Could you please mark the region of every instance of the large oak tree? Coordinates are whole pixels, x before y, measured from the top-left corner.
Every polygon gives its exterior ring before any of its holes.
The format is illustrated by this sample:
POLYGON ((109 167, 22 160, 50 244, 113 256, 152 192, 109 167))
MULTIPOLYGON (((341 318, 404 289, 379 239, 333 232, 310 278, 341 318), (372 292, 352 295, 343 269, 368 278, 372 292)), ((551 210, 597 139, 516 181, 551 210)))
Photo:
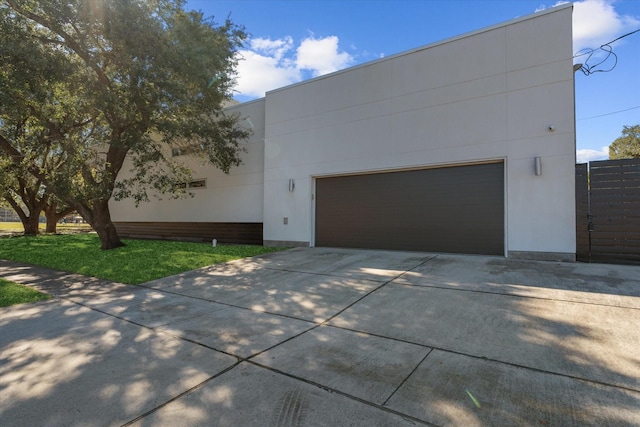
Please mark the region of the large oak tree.
POLYGON ((245 37, 243 30, 229 21, 219 26, 198 12, 184 10, 184 1, 177 0, 4 0, 0 10, 0 150, 13 161, 22 165, 65 203, 77 210, 99 235, 103 250, 123 245, 111 220, 108 203, 111 198, 133 197, 138 201, 146 200, 148 191, 171 194, 182 191, 176 184, 188 177, 189 171, 171 157, 171 147, 188 146, 191 153, 202 157, 226 172, 240 164, 241 142, 250 132, 238 125, 238 117, 224 114, 222 105, 231 97, 234 80, 237 50, 245 37), (28 137, 19 142, 11 138, 3 124, 26 118, 28 137), (32 150, 45 150, 53 157, 54 169, 42 167, 31 155, 32 150), (117 179, 127 157, 134 167, 128 179, 117 179))

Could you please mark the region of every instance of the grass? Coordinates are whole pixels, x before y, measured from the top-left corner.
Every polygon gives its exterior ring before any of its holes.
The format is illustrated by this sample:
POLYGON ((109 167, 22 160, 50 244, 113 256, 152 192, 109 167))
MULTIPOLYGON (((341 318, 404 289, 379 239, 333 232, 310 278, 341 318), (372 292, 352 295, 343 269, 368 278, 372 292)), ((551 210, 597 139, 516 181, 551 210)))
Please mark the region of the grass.
POLYGON ((12 260, 59 270, 73 272, 128 284, 138 284, 209 265, 276 251, 282 249, 257 246, 221 246, 213 247, 209 244, 182 242, 122 239, 127 246, 107 251, 101 250, 98 237, 94 234, 71 234, 67 235, 50 235, 10 237, 0 238, 0 259, 12 260))
POLYGON ((46 300, 50 298, 50 296, 25 286, 14 283, 0 278, 0 307, 6 307, 12 305, 46 300))

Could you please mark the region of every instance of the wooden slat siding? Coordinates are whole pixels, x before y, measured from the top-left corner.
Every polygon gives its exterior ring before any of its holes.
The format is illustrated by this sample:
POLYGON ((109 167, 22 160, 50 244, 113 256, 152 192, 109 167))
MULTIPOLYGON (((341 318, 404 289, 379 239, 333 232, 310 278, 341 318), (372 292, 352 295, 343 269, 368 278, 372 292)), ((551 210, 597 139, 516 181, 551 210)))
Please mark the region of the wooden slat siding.
POLYGON ((628 233, 612 232, 600 232, 596 234, 594 230, 592 237, 592 246, 615 246, 634 247, 640 244, 640 238, 637 232, 628 233))
POLYGON ((160 240, 177 240, 203 242, 209 243, 215 238, 219 243, 259 245, 263 245, 263 223, 230 223, 208 222, 113 222, 120 237, 138 238, 160 240))
POLYGON ((613 198, 607 198, 607 200, 601 200, 602 195, 598 194, 596 200, 592 200, 591 206, 597 206, 599 210, 605 210, 609 209, 616 216, 633 218, 636 217, 640 217, 640 203, 634 201, 630 202, 626 202, 625 199, 633 199, 637 198, 640 199, 640 196, 628 195, 617 200, 613 198))
POLYGON ((640 194, 611 195, 607 195, 605 191, 600 194, 598 194, 598 198, 591 203, 605 208, 609 207, 613 208, 627 210, 635 210, 636 216, 640 216, 640 214, 637 210, 640 206, 640 194))
MULTIPOLYGON (((637 204, 640 200, 640 190, 632 189, 636 191, 629 191, 629 189, 621 188, 614 188, 610 187, 604 188, 595 186, 591 186, 591 194, 598 193, 594 201, 593 197, 591 202, 600 205, 610 203, 614 203, 616 207, 626 206, 633 203, 637 204)), ((627 206, 631 207, 633 206, 629 205, 627 206)))
POLYGON ((576 178, 575 182, 576 188, 576 259, 580 261, 589 261, 589 248, 588 215, 589 211, 588 200, 588 171, 587 164, 576 164, 576 178))
POLYGON ((620 193, 616 193, 612 195, 622 194, 639 195, 639 189, 633 187, 629 188, 623 187, 619 187, 621 182, 635 181, 639 178, 628 175, 620 174, 615 176, 609 175, 599 175, 597 179, 591 183, 591 190, 601 190, 615 189, 620 191, 620 193))
POLYGON ((622 256, 626 257, 629 256, 640 256, 637 252, 637 249, 632 247, 610 246, 600 246, 592 242, 592 250, 593 254, 614 254, 618 256, 622 256))
POLYGON ((611 232, 611 233, 622 232, 626 233, 629 235, 633 235, 638 233, 636 232, 629 232, 628 229, 628 224, 599 224, 598 230, 602 233, 606 233, 611 232))
POLYGON ((640 264, 640 255, 624 254, 616 254, 594 253, 591 258, 591 262, 598 263, 619 264, 636 265, 640 264))
POLYGON ((591 205, 591 210, 592 216, 594 216, 594 223, 599 225, 598 231, 621 232, 629 233, 636 232, 638 228, 637 227, 640 222, 640 217, 637 216, 635 212, 630 210, 628 211, 621 209, 616 210, 610 207, 604 207, 591 205), (598 221, 595 220, 596 215, 598 216, 598 221))
POLYGON ((626 159, 622 160, 596 161, 590 163, 590 184, 591 198, 590 209, 593 219, 594 230, 591 235, 591 260, 601 262, 629 263, 640 264, 640 159, 626 159))

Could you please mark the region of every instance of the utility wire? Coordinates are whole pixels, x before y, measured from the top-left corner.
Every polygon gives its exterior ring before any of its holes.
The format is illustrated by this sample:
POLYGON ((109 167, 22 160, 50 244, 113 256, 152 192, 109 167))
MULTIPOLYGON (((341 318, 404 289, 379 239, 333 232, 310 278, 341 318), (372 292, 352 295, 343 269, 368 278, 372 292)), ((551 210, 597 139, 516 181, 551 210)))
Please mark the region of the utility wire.
MULTIPOLYGON (((605 43, 600 47, 604 46, 609 45, 612 43, 635 33, 640 32, 640 29, 633 31, 618 37, 610 42, 605 43)), ((582 53, 578 53, 582 51, 577 52, 573 57, 574 58, 582 56, 589 54, 589 52, 582 53)), ((585 50, 594 50, 592 49, 586 48, 588 49, 582 49, 585 50)))
POLYGON ((616 41, 626 37, 635 33, 640 32, 640 29, 636 30, 621 36, 605 44, 610 44, 616 41))
POLYGON ((640 106, 637 106, 633 107, 608 113, 606 113, 594 116, 577 119, 576 121, 579 121, 591 119, 602 117, 616 114, 636 109, 640 108, 640 106))
POLYGON ((616 54, 613 51, 611 44, 630 35, 640 32, 640 29, 639 29, 618 37, 611 41, 601 45, 600 47, 595 49, 589 48, 583 49, 574 54, 573 58, 579 58, 577 57, 587 56, 586 60, 581 65, 579 69, 583 74, 588 75, 598 72, 607 72, 611 71, 616 67, 618 59, 616 54), (606 53, 606 57, 595 64, 591 65, 589 63, 590 60, 597 51, 602 51, 606 53), (614 63, 607 69, 598 69, 596 68, 608 61, 613 56, 614 63))

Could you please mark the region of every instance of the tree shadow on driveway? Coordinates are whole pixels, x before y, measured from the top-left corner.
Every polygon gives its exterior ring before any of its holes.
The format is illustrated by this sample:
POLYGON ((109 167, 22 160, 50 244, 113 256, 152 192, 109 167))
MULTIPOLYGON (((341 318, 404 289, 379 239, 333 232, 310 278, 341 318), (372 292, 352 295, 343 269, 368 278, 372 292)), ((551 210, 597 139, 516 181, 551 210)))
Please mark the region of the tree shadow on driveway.
POLYGON ((3 426, 45 425, 50 426, 91 425, 121 425, 143 412, 150 410, 237 363, 237 359, 192 343, 170 337, 70 302, 53 300, 27 307, 17 306, 1 309, 0 366, 0 419, 3 426))

